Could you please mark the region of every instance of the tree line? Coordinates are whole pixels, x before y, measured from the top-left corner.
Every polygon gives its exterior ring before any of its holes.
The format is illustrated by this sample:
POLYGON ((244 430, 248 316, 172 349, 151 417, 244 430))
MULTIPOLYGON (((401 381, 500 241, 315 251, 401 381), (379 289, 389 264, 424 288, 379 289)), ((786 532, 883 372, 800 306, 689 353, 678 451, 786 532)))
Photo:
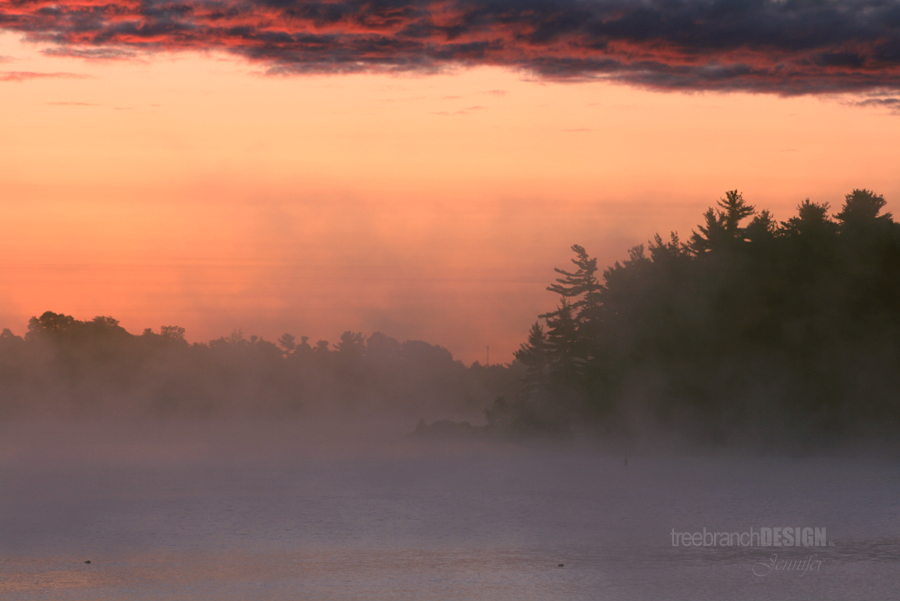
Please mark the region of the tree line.
POLYGON ((503 366, 463 365, 445 348, 420 341, 400 341, 378 332, 368 336, 347 331, 334 346, 324 339, 311 346, 308 338, 285 334, 275 343, 256 336, 246 337, 239 331, 207 343, 187 343, 184 327, 166 326, 134 335, 125 330, 117 320, 103 315, 84 322, 68 315, 48 311, 30 320, 23 338, 5 328, 0 335, 0 417, 39 413, 63 416, 97 416, 120 415, 170 417, 244 415, 276 416, 369 413, 420 418, 477 416, 493 396, 513 393, 519 385, 515 371, 503 366))
POLYGON ((502 435, 567 435, 579 430, 604 436, 627 437, 666 430, 705 442, 830 441, 868 436, 891 437, 900 433, 900 226, 885 209, 884 197, 859 188, 848 194, 839 210, 805 199, 786 222, 748 204, 738 191, 728 191, 684 242, 675 232, 629 249, 628 258, 602 270, 582 246, 574 245, 573 268, 561 269, 549 289, 559 295, 559 305, 539 317, 510 365, 463 365, 444 348, 419 341, 400 341, 380 333, 344 332, 336 344, 285 334, 276 343, 238 332, 206 343, 187 343, 184 328, 171 325, 133 335, 108 316, 86 321, 48 311, 30 320, 23 338, 6 329, 0 333, 0 417, 39 412, 55 415, 145 415, 162 416, 369 414, 465 419, 484 411, 488 432, 502 435))
POLYGON ((564 433, 579 429, 628 436, 647 430, 668 429, 705 442, 831 441, 868 435, 889 436, 900 433, 900 227, 887 212, 883 196, 858 188, 847 195, 839 211, 807 199, 799 204, 796 215, 779 223, 768 210, 756 210, 736 191, 728 191, 684 242, 673 232, 667 240, 658 234, 647 244, 630 248, 627 259, 601 271, 582 246, 574 245, 573 269, 556 269, 559 277, 548 289, 560 295, 557 308, 540 316, 515 356, 525 370, 523 385, 516 396, 498 398, 486 412, 492 428, 510 432, 564 433))

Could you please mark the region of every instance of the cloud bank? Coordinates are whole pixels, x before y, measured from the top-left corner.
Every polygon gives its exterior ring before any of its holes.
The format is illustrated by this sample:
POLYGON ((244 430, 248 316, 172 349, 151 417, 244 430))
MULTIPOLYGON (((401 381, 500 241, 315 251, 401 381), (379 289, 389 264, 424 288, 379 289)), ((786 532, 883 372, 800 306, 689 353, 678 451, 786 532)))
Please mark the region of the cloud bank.
POLYGON ((763 92, 790 95, 813 93, 875 92, 900 89, 900 3, 896 0, 411 0, 156 0, 113 2, 102 0, 0 0, 0 28, 24 33, 29 40, 53 43, 51 52, 91 58, 113 58, 145 51, 209 50, 231 52, 263 64, 269 73, 335 73, 377 70, 432 71, 452 66, 492 65, 522 69, 545 79, 605 79, 662 90, 707 90, 763 92))

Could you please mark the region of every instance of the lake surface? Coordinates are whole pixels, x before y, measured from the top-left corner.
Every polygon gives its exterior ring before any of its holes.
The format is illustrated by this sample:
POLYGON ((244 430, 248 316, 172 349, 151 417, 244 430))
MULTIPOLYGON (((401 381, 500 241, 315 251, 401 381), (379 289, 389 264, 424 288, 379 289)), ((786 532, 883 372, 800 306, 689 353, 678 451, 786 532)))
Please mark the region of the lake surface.
POLYGON ((638 452, 625 466, 622 455, 584 446, 535 446, 414 440, 386 427, 384 436, 284 424, 255 424, 247 427, 120 429, 115 426, 3 427, 0 445, 0 599, 9 600, 412 600, 682 600, 900 599, 900 461, 883 456, 781 458, 638 452), (741 532, 781 526, 826 528, 828 544, 820 547, 674 547, 671 532, 741 532), (805 570, 791 570, 777 567, 780 560, 807 561, 805 570))

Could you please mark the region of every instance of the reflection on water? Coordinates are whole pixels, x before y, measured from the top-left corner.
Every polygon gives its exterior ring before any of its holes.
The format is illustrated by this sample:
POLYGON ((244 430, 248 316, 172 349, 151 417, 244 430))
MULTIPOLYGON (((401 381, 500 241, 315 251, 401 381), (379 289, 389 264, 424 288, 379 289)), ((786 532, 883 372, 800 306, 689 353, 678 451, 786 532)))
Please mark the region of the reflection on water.
POLYGON ((376 442, 299 432, 285 425, 251 435, 245 431, 127 433, 96 431, 71 438, 54 433, 4 435, 0 456, 0 598, 72 600, 391 599, 608 599, 613 600, 892 599, 900 587, 900 482, 896 461, 868 458, 750 458, 646 455, 631 458, 626 468, 620 458, 589 448, 524 448, 520 446, 428 444, 396 437, 376 442), (739 531, 768 526, 826 527, 829 547, 672 547, 670 531, 739 531), (822 563, 815 572, 772 571, 760 578, 752 567, 775 556, 800 561, 813 555, 822 563))

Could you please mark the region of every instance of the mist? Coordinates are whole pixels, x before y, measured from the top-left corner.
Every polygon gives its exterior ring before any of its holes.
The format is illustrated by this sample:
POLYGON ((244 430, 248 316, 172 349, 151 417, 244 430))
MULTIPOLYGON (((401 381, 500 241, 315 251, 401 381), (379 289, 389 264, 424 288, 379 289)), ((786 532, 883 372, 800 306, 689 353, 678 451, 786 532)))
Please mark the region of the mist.
POLYGON ((395 423, 358 424, 272 420, 158 421, 142 424, 110 420, 48 422, 43 419, 3 423, 0 442, 0 590, 4 599, 454 599, 743 599, 770 598, 889 599, 894 590, 900 547, 895 500, 900 490, 895 456, 843 451, 806 457, 645 448, 616 449, 588 440, 511 442, 416 438, 395 423), (830 546, 673 547, 673 532, 743 532, 781 526, 823 528, 830 546), (807 563, 804 571, 767 569, 773 555, 807 563))
POLYGON ((177 324, 131 334, 110 315, 84 319, 48 310, 31 318, 24 336, 0 332, 0 595, 4 599, 274 599, 517 599, 702 600, 779 598, 890 599, 896 594, 900 547, 897 404, 897 262, 900 235, 882 196, 855 189, 833 216, 828 205, 802 201, 796 217, 779 222, 730 191, 683 244, 675 234, 632 249, 628 260, 601 272, 583 247, 574 246, 576 269, 559 269, 548 289, 560 295, 560 306, 540 316, 511 364, 463 364, 439 344, 347 330, 334 342, 286 333, 273 342, 238 330, 205 343, 189 343, 177 324))
POLYGON ((521 370, 505 365, 463 364, 442 347, 415 340, 401 342, 377 332, 368 336, 347 330, 336 344, 285 334, 276 343, 236 330, 229 335, 204 343, 187 343, 184 328, 172 325, 134 335, 122 328, 116 319, 102 315, 83 322, 69 315, 48 311, 30 320, 27 334, 22 338, 5 329, 0 335, 0 369, 4 369, 2 415, 10 419, 33 416, 134 420, 203 419, 296 419, 327 418, 353 420, 365 418, 483 418, 483 409, 495 396, 514 393, 520 385, 521 370))

